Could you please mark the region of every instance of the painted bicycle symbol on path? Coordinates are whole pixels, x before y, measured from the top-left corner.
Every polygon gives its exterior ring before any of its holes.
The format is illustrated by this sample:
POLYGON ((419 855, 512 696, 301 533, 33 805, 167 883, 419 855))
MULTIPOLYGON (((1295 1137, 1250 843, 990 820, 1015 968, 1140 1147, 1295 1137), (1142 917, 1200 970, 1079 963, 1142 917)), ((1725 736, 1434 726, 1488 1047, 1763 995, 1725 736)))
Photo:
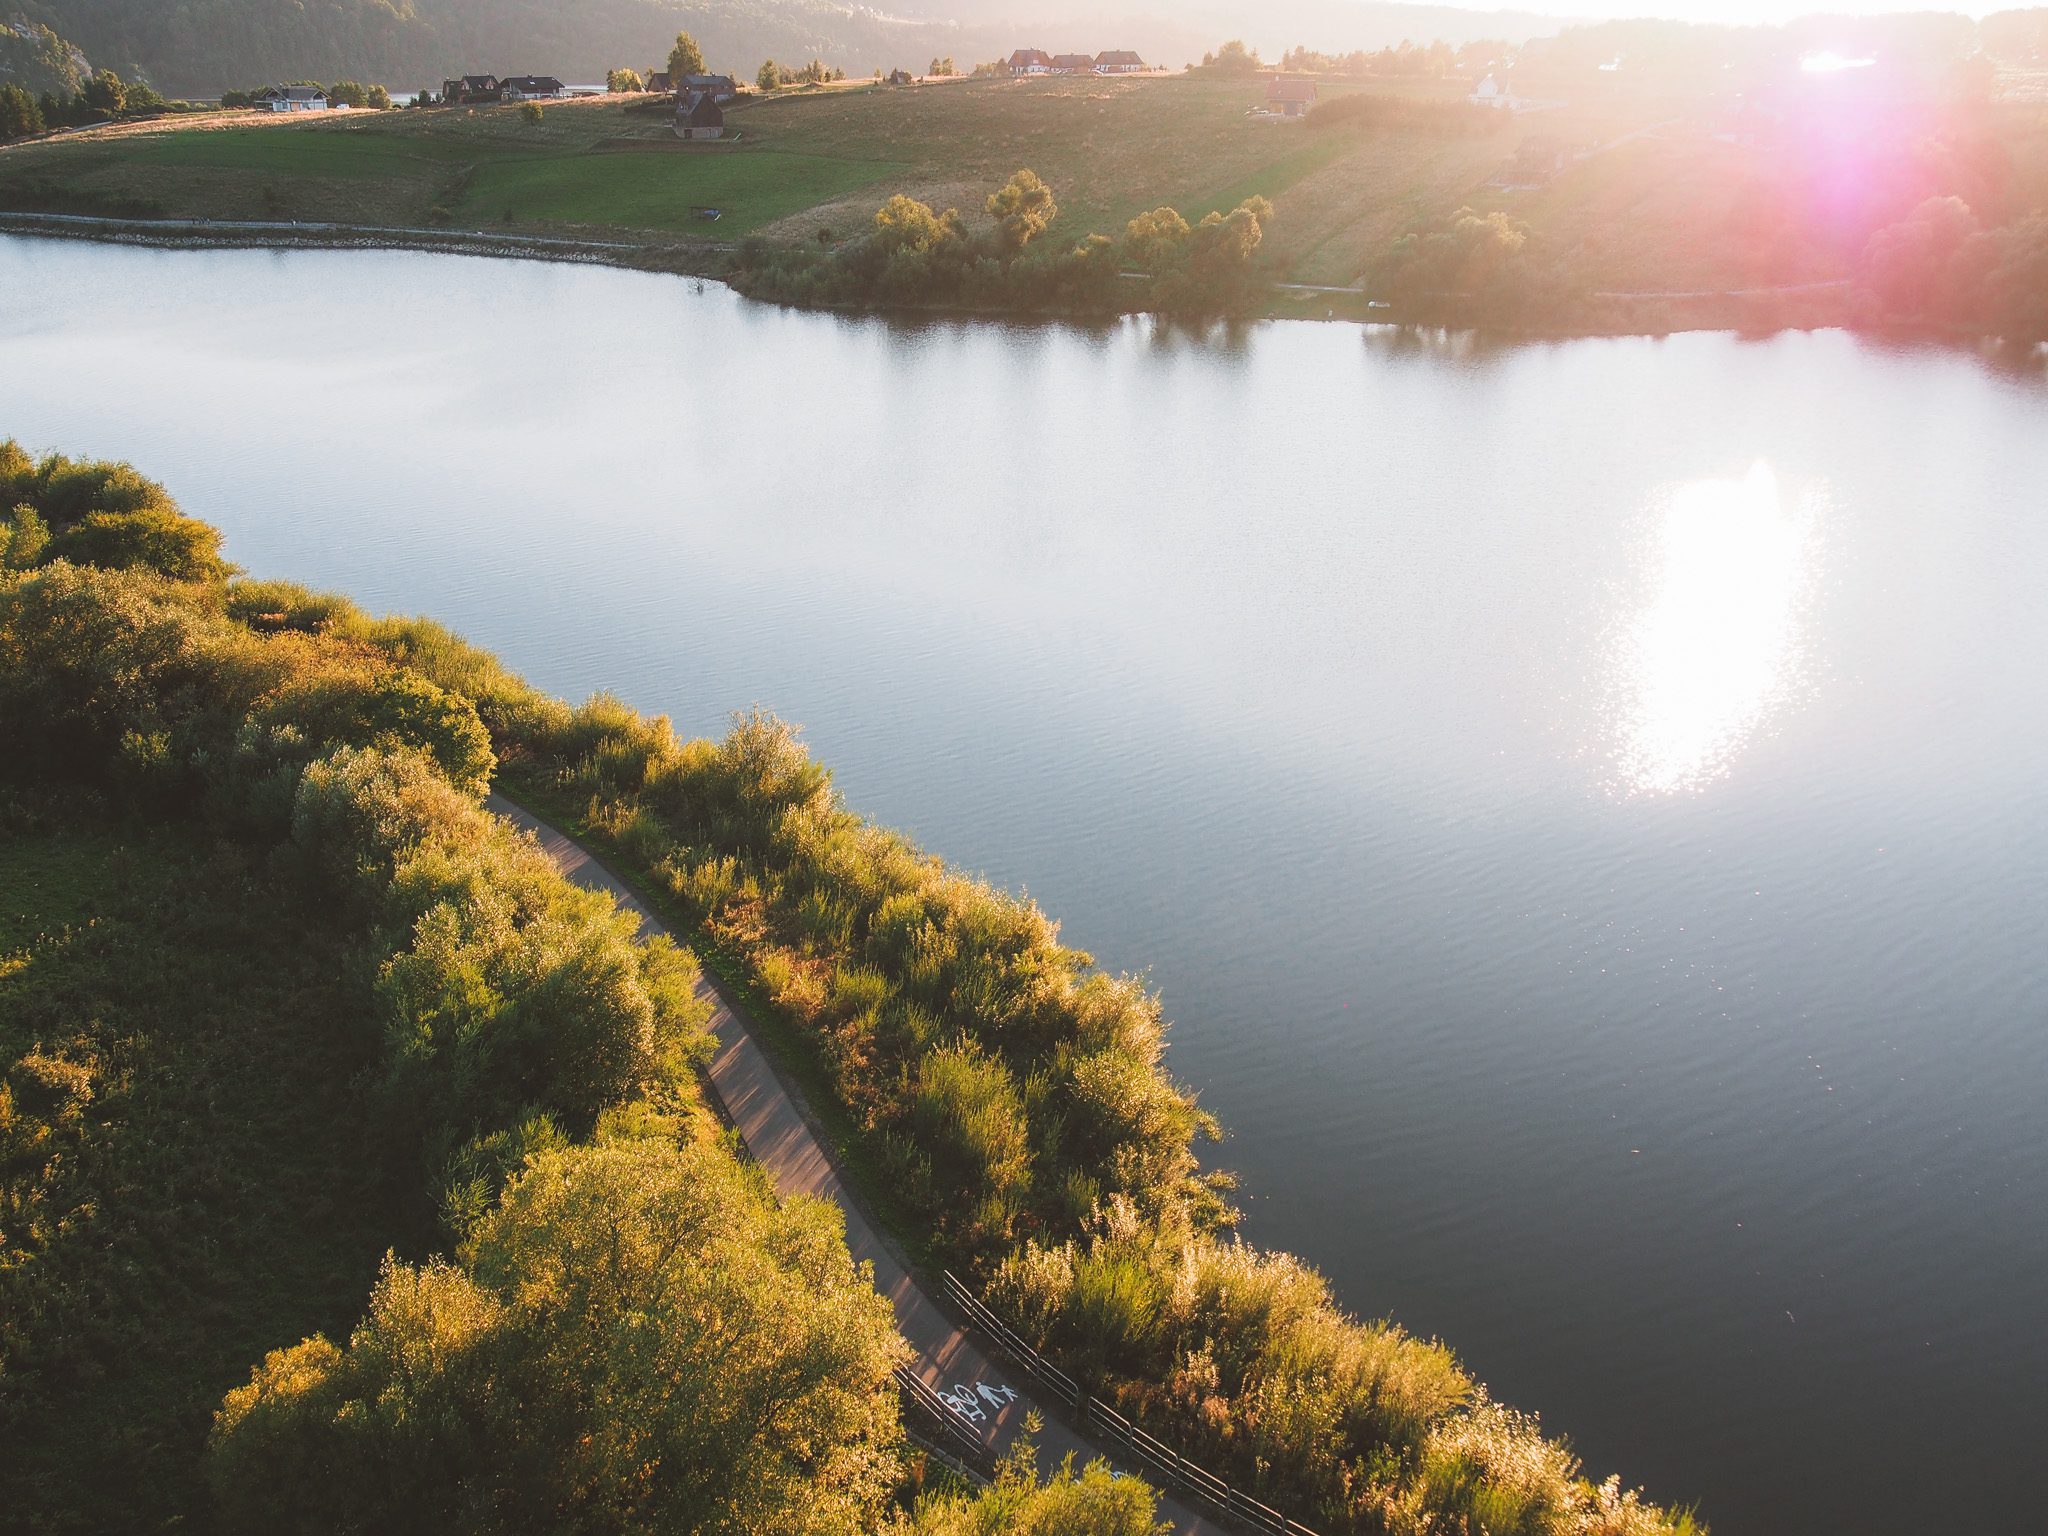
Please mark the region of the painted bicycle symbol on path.
POLYGON ((968 1422, 978 1425, 984 1423, 990 1407, 999 1413, 1003 1408, 1019 1399, 1017 1389, 1003 1383, 960 1383, 950 1389, 941 1386, 935 1394, 949 1410, 968 1422))

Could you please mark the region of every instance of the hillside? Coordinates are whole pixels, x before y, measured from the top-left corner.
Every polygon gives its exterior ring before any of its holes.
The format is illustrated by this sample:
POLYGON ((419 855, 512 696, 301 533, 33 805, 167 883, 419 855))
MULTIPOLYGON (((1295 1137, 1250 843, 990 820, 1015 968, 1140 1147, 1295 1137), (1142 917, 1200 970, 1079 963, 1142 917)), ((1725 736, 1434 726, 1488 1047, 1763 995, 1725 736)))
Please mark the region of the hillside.
POLYGON ((1269 7, 1228 0, 1206 0, 1198 7, 1084 6, 1057 0, 921 0, 883 9, 834 0, 579 0, 571 7, 540 0, 316 0, 193 0, 171 8, 148 0, 17 0, 27 17, 78 43, 94 61, 130 77, 140 74, 167 94, 204 96, 287 78, 357 78, 407 90, 463 72, 547 71, 572 82, 601 82, 611 66, 647 67, 663 58, 677 30, 687 28, 700 40, 713 67, 751 75, 764 58, 801 62, 817 56, 857 76, 952 56, 963 69, 1029 44, 1057 49, 1132 48, 1175 69, 1229 36, 1246 36, 1270 54, 1300 42, 1327 49, 1375 48, 1408 39, 1526 38, 1554 31, 1556 23, 1533 15, 1331 0, 1291 0, 1269 7))
MULTIPOLYGON (((788 247, 831 248, 870 227, 875 209, 897 192, 978 221, 983 200, 1022 164, 1050 183, 1059 208, 1046 244, 1064 246, 1166 204, 1193 221, 1257 195, 1273 202, 1257 270, 1271 281, 1348 287, 1372 280, 1403 235, 1436 229, 1463 207, 1527 226, 1526 260, 1570 291, 1572 305, 1552 304, 1552 324, 1712 323, 1698 307, 1673 315, 1586 306, 1590 296, 1617 292, 1679 294, 1847 283, 1870 237, 1931 197, 1958 196, 2000 226, 2048 207, 2048 123, 2029 105, 1980 106, 1947 122, 1911 123, 1891 137, 1847 123, 1818 136, 1730 138, 1710 102, 1676 115, 1668 96, 1614 93, 1527 117, 1465 112, 1457 81, 1323 80, 1324 115, 1286 123, 1248 117, 1265 83, 1201 75, 1119 80, 966 81, 920 87, 786 92, 732 109, 733 142, 681 145, 657 106, 602 99, 553 104, 536 124, 513 108, 366 114, 300 122, 232 115, 110 126, 0 150, 0 208, 580 236, 643 246, 659 264, 717 273, 748 234, 788 247), (1844 132, 1856 132, 1861 167, 1851 200, 1834 179, 1844 132)), ((1844 293, 1826 288, 1795 294, 1806 323, 1840 323, 1844 293)), ((1297 293, 1275 301, 1320 315, 1344 297, 1297 293)))

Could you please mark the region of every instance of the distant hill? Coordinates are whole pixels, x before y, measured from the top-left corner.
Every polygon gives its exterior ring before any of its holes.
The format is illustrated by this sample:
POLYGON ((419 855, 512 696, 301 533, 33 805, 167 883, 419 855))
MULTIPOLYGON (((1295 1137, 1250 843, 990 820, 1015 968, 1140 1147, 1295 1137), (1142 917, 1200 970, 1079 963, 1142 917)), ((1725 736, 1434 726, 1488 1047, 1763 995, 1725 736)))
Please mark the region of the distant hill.
POLYGON ((285 78, 357 78, 407 90, 461 72, 547 72, 573 82, 601 82, 611 66, 645 69, 663 59, 678 29, 696 35, 712 67, 751 76, 765 57, 796 65, 816 57, 856 75, 899 66, 920 70, 934 57, 952 57, 963 70, 1026 45, 1073 51, 1132 47, 1149 60, 1178 68, 1229 37, 1243 37, 1271 55, 1297 43, 1332 52, 1440 38, 1455 43, 1488 36, 1516 41, 1557 31, 1558 21, 1529 14, 1338 0, 1128 0, 1128 6, 1067 0, 901 0, 885 9, 830 0, 179 0, 18 0, 23 14, 77 43, 97 64, 144 77, 168 95, 207 95, 285 78))
POLYGON ((92 69, 83 52, 47 27, 19 17, 8 19, 0 16, 0 83, 20 86, 33 94, 73 94, 92 69))
MULTIPOLYGON (((658 66, 680 28, 696 35, 711 67, 751 78, 766 57, 797 66, 815 57, 857 76, 901 66, 920 71, 934 58, 951 57, 962 70, 1028 45, 1056 52, 1134 49, 1150 62, 1177 68, 1235 36, 1272 58, 1295 45, 1333 54, 1439 40, 1455 45, 1491 38, 1513 44, 1555 35, 1573 23, 1528 12, 1361 0, 891 0, 887 5, 828 0, 77 0, 0 0, 0 16, 42 24, 125 77, 140 75, 169 95, 206 95, 289 78, 358 79, 406 91, 460 73, 550 73, 573 83, 602 81, 608 68, 658 66)), ((2039 63, 2048 45, 2048 10, 1990 17, 1976 37, 2000 58, 2039 63)), ((1660 47, 1688 47, 1680 23, 1621 24, 1602 36, 1653 32, 1660 47)))

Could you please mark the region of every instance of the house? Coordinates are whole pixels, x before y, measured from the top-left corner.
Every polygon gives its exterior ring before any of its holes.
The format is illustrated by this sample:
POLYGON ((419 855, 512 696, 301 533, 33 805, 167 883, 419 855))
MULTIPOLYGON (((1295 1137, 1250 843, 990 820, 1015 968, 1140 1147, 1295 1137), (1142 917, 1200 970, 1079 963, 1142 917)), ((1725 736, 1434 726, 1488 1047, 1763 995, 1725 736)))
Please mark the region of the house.
POLYGON ((1095 65, 1092 56, 1078 54, 1061 54, 1052 59, 1050 68, 1052 73, 1067 74, 1093 74, 1095 65))
POLYGON ((326 111, 330 104, 326 92, 317 86, 281 86, 269 88, 254 97, 252 104, 259 110, 278 112, 326 111))
POLYGON ((1104 52, 1095 57, 1094 68, 1098 74, 1111 75, 1143 72, 1147 67, 1137 53, 1125 50, 1104 52))
POLYGON ((499 99, 500 83, 494 75, 487 74, 444 80, 441 96, 444 105, 465 105, 483 102, 493 102, 499 99))
POLYGON ((1054 67, 1052 58, 1041 50, 1033 49, 1020 49, 1013 52, 1005 67, 1012 78, 1051 73, 1054 67))
POLYGON ((1312 80, 1290 79, 1275 76, 1269 83, 1267 93, 1267 110, 1291 118, 1303 116, 1317 101, 1317 86, 1312 80))
POLYGON ((668 71, 654 71, 645 79, 645 87, 648 91, 661 94, 674 94, 676 88, 668 71))
POLYGON ((1516 111, 1519 105, 1518 99, 1513 94, 1512 87, 1502 84, 1494 74, 1488 73, 1467 99, 1472 105, 1495 110, 1516 111))
POLYGON ((906 70, 898 68, 891 71, 887 78, 886 84, 893 86, 907 86, 915 83, 915 78, 906 70))
POLYGON ((677 95, 707 94, 717 104, 722 105, 738 98, 738 87, 731 76, 706 74, 683 75, 676 83, 675 88, 677 95))
POLYGON ((678 137, 687 140, 710 140, 722 138, 724 131, 724 113, 710 91, 689 92, 681 98, 675 114, 674 131, 678 137))
POLYGON ((507 102, 520 102, 532 100, 558 99, 567 95, 566 88, 560 80, 553 77, 530 76, 504 77, 500 82, 500 100, 507 102))

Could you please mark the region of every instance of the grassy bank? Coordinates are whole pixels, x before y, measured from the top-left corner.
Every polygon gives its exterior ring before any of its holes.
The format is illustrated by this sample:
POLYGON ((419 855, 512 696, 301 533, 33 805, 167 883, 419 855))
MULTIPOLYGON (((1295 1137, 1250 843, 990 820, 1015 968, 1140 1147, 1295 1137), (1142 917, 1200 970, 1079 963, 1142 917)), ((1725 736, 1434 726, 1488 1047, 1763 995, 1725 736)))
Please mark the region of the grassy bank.
POLYGON ((91 800, 15 808, 0 842, 0 1357, 0 1484, 8 1489, 6 1523, 18 1530, 141 1531, 204 1520, 200 1457, 215 1406, 265 1350, 310 1332, 343 1330, 360 1310, 386 1245, 407 1238, 403 1207, 387 1185, 387 1161, 365 1124, 357 1081, 376 1053, 365 982, 341 937, 260 859, 184 827, 142 828, 91 800))
MULTIPOLYGON (((679 143, 658 104, 609 98, 551 103, 538 124, 509 107, 338 115, 290 122, 248 114, 126 125, 49 137, 0 149, 0 209, 306 222, 596 237, 699 253, 679 263, 710 271, 734 241, 751 235, 786 249, 828 250, 870 227, 875 209, 895 194, 962 211, 974 231, 986 191, 1026 165, 1057 189, 1060 213, 1043 238, 1063 246, 1165 204, 1192 221, 1261 196, 1276 210, 1256 268, 1270 282, 1381 290, 1400 238, 1439 228, 1462 208, 1524 228, 1541 301, 1482 318, 1535 330, 1835 322, 1855 317, 1842 292, 1813 287, 1855 278, 1865 241, 1930 196, 1960 194, 2002 221, 2048 206, 2048 119, 2026 105, 1982 105, 1939 125, 1856 145, 1854 199, 1843 201, 1842 144, 1769 141, 1725 133, 1718 109, 1613 93, 1528 116, 1464 115, 1457 81, 1325 79, 1322 107, 1305 122, 1258 119, 1265 82, 1200 76, 945 84, 782 93, 730 109, 730 143, 679 143)), ((1345 315, 1364 301, 1274 290, 1256 312, 1345 315)), ((1474 274, 1455 263, 1423 284, 1418 317, 1460 306, 1425 300, 1436 288, 1470 289, 1474 274)))

